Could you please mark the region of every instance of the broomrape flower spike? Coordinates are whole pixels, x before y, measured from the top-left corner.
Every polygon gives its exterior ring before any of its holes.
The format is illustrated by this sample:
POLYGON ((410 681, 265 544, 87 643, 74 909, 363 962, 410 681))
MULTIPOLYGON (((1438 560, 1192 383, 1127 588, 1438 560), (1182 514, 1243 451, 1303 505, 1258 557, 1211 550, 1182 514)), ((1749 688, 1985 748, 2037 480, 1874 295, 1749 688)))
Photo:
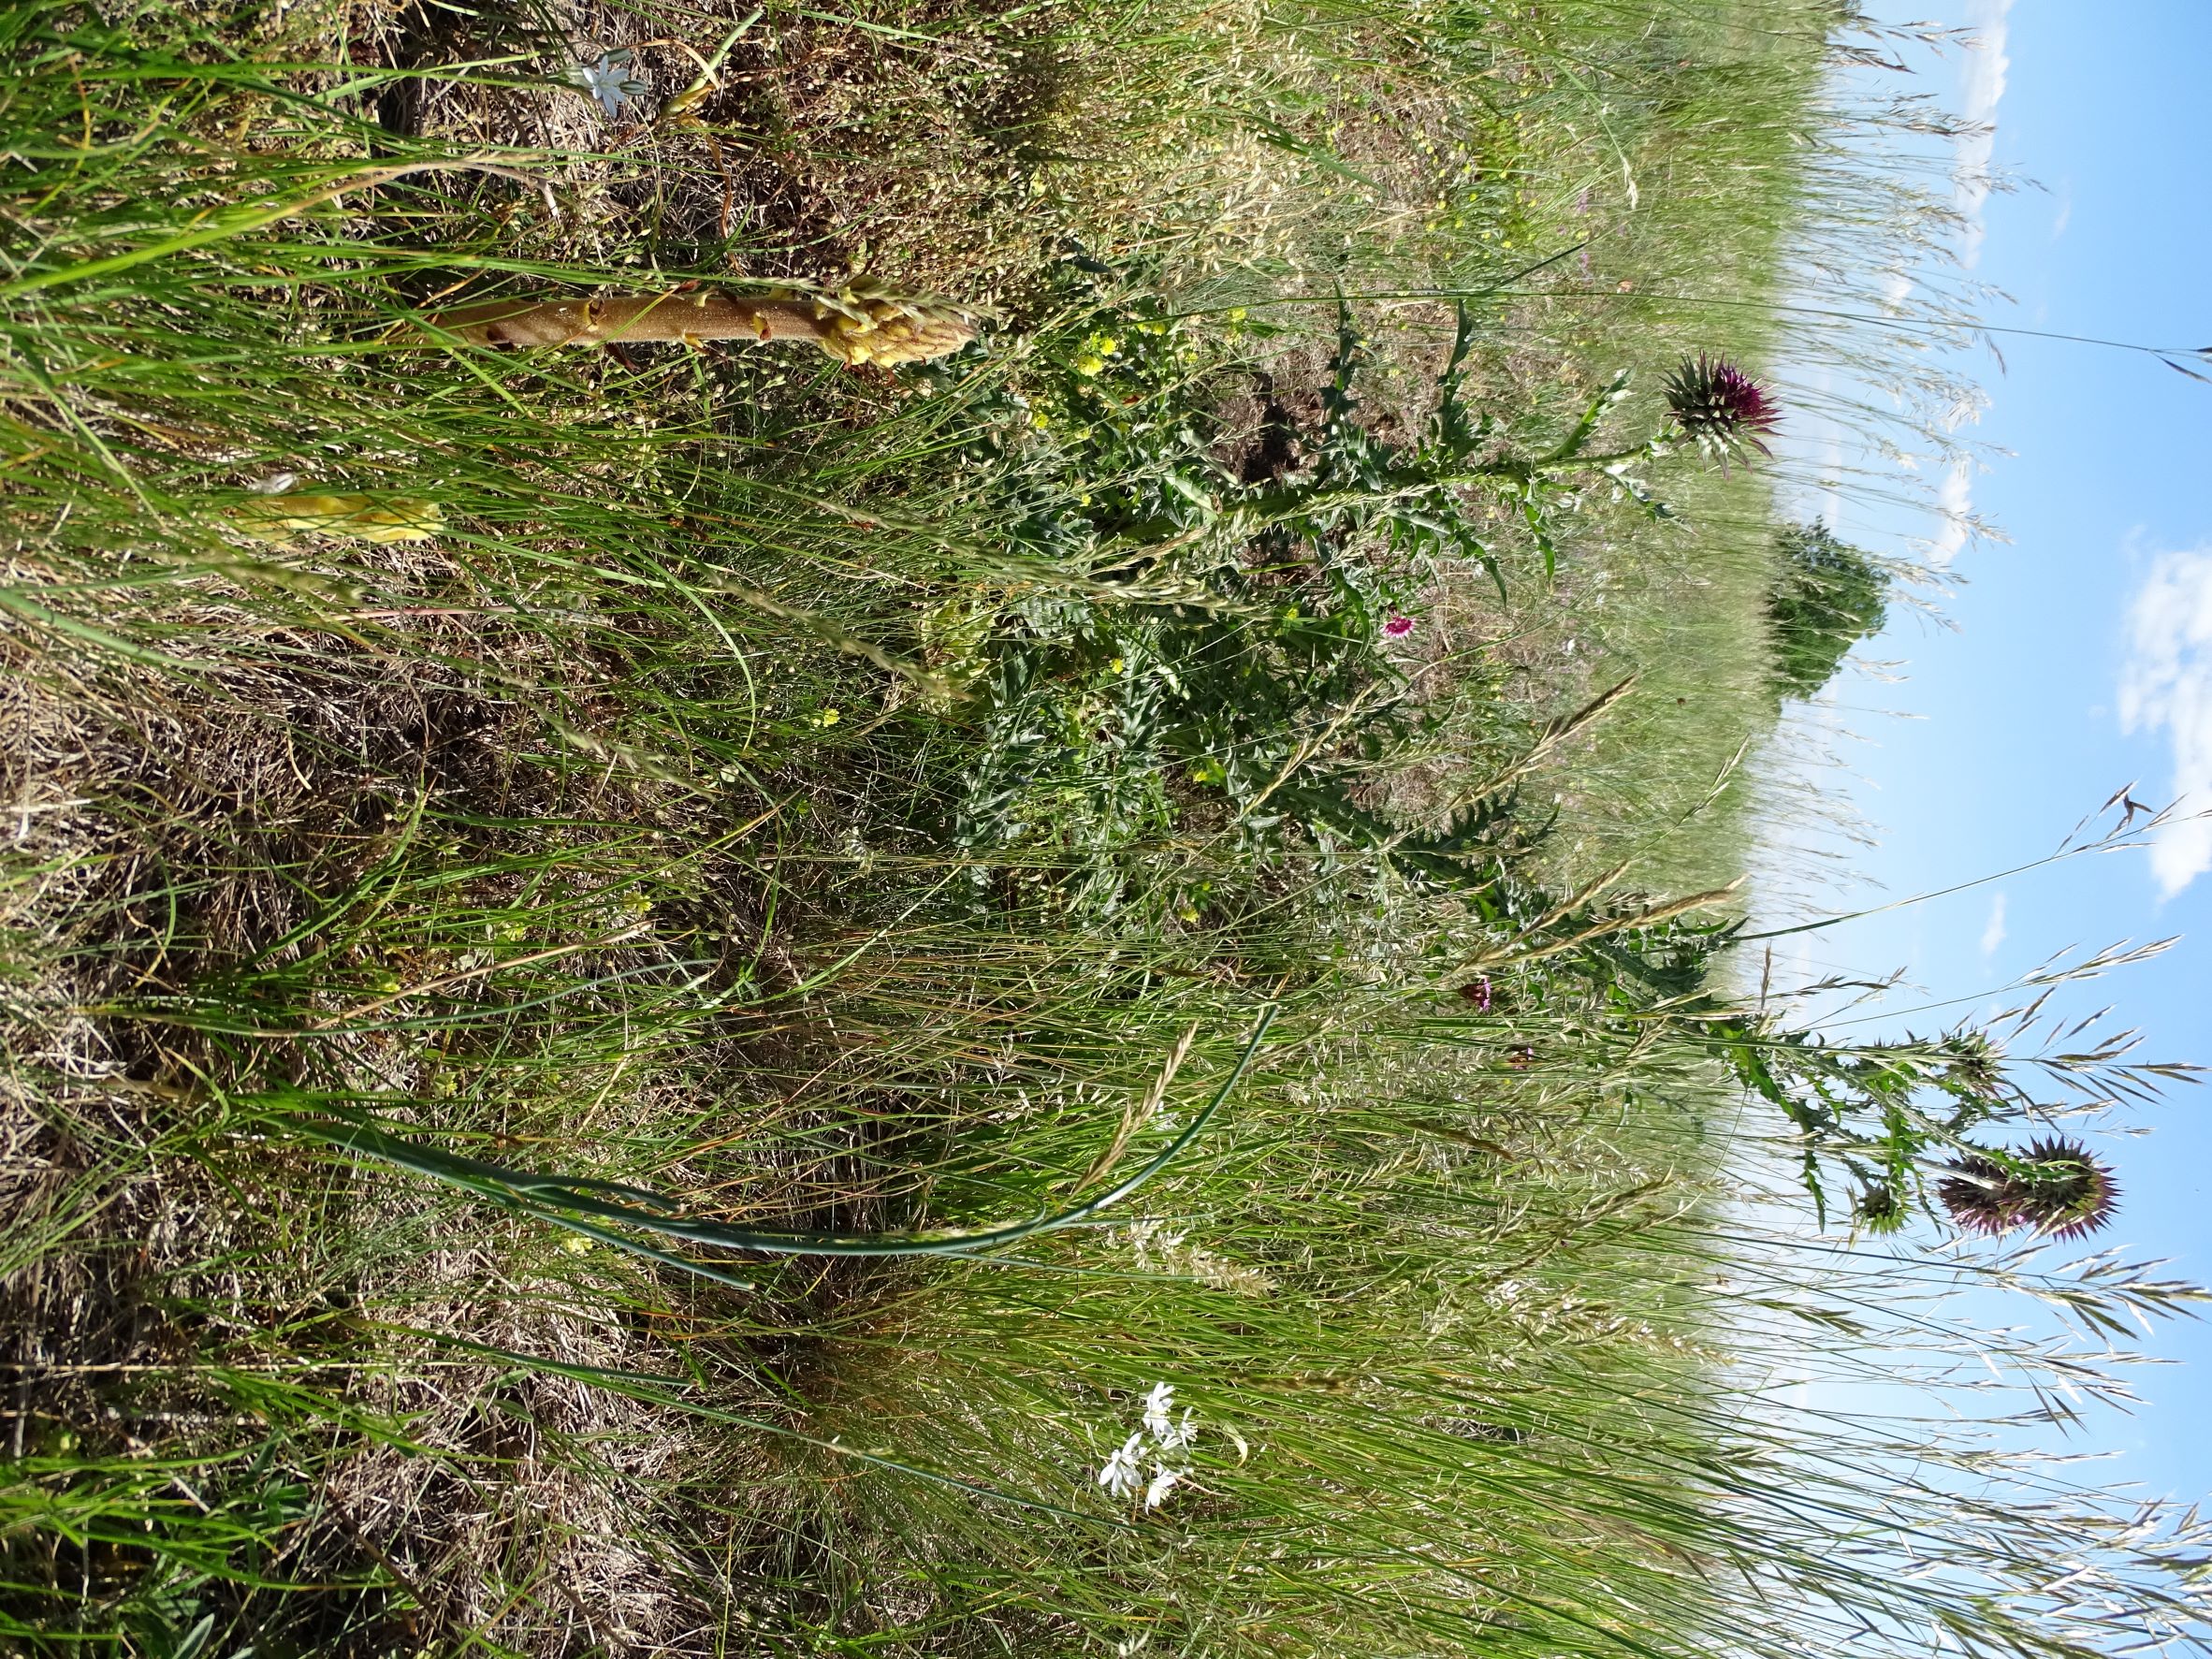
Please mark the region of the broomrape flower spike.
POLYGON ((421 498, 309 493, 262 493, 228 510, 228 517, 240 531, 256 540, 284 544, 301 532, 345 536, 380 544, 428 540, 442 532, 444 527, 440 503, 421 498))
POLYGON ((808 339, 826 355, 849 366, 906 364, 944 357, 975 340, 983 313, 939 299, 895 293, 871 279, 854 278, 834 293, 781 289, 756 296, 703 288, 676 293, 540 301, 503 299, 477 303, 431 316, 430 327, 473 346, 520 348, 656 342, 699 343, 709 341, 808 339))

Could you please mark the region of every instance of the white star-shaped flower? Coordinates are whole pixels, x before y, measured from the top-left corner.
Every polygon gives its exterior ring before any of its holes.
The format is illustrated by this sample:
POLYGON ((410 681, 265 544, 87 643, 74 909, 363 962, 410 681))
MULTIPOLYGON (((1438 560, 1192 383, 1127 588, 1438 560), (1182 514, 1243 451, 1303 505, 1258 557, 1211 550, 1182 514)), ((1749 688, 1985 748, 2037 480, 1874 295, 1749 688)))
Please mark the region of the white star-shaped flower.
POLYGON ((1171 1385, 1164 1381, 1155 1384, 1145 1398, 1142 1409, 1142 1420, 1145 1431, 1157 1440, 1162 1440, 1172 1432, 1173 1390, 1171 1385))
POLYGON ((618 118, 625 103, 650 91, 649 84, 630 76, 632 54, 628 48, 602 53, 596 64, 572 65, 567 79, 599 102, 608 120, 618 118))
POLYGON ((1115 1498, 1126 1498, 1137 1491, 1142 1481, 1141 1463, 1142 1437, 1141 1433, 1132 1433, 1124 1444, 1111 1454, 1097 1477, 1098 1483, 1115 1498))

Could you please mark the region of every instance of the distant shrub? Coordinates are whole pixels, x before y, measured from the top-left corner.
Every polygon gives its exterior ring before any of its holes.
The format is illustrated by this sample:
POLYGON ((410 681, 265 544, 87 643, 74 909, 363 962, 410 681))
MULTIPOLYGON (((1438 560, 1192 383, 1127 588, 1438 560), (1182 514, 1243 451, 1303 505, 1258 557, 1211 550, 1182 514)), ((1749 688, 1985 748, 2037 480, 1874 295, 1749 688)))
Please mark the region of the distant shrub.
POLYGON ((1881 630, 1886 616, 1886 575, 1865 553, 1838 540, 1823 524, 1812 522, 1784 528, 1778 536, 1776 567, 1767 604, 1775 643, 1774 682, 1780 694, 1807 698, 1826 684, 1855 643, 1881 630))

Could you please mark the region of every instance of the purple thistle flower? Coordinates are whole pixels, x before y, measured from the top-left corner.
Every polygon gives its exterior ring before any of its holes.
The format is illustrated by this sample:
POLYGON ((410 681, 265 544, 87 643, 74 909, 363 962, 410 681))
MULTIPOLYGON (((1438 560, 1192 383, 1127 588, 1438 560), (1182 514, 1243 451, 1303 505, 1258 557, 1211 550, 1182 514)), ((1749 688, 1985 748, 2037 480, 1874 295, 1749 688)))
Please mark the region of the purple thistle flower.
POLYGON ((1703 453, 1724 463, 1731 458, 1742 458, 1747 448, 1771 455, 1762 437, 1777 429, 1778 409, 1756 381, 1725 360, 1701 354, 1695 361, 1685 360, 1666 384, 1665 394, 1668 410, 1682 431, 1703 453))
POLYGON ((1385 636, 1393 639, 1402 638, 1411 633, 1415 626, 1413 619, 1402 615, 1393 615, 1385 621, 1382 631, 1385 636))
POLYGON ((2105 1227, 2117 1208, 2118 1190, 2111 1170, 2081 1142, 2066 1136, 2034 1139, 2025 1150, 2003 1159, 1975 1153, 1949 1166, 1937 1195, 1957 1225, 1967 1231, 1995 1235, 2024 1225, 2047 1237, 2069 1242, 2105 1227))

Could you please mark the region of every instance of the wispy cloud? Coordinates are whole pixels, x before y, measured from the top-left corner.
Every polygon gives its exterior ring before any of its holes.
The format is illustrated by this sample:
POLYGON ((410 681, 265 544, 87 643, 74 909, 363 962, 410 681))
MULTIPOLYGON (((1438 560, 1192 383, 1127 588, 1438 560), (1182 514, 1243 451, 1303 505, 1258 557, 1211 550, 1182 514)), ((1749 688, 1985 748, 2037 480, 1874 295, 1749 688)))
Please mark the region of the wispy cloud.
POLYGON ((1958 139, 1956 170, 1957 205, 1965 221, 1960 257, 1969 269, 1977 263, 1984 237, 1983 211, 1989 191, 1986 180, 1993 151, 1997 112, 2006 86, 2010 62, 2006 51, 2009 12, 2014 0, 1977 0, 1969 9, 1976 45, 1967 55, 1961 74, 1961 114, 1971 128, 1958 139))
MULTIPOLYGON (((1993 153, 1997 113, 2007 84, 2009 63, 2006 46, 2012 0, 1974 0, 1968 12, 1974 31, 1974 48, 1967 54, 1961 74, 1961 114, 1968 125, 1957 140, 1954 177, 1957 203, 1962 220, 1959 257, 1969 269, 1978 262, 1985 235, 1984 209, 1989 193, 1988 173, 1993 153)), ((1938 506, 1943 521, 1930 549, 1930 560, 1939 567, 1950 564, 1972 534, 1972 461, 1961 456, 1954 459, 1938 489, 1938 506)), ((1954 411, 1953 427, 1978 417, 1979 410, 1954 411)))
POLYGON ((2180 810, 2160 832, 2151 852, 2152 870, 2166 896, 2174 895, 2212 866, 2212 818, 2200 815, 2212 807, 2212 548, 2160 554, 2134 598, 2129 617, 2130 651, 2118 690, 2118 714, 2125 733, 2165 731, 2170 738, 2173 762, 2171 790, 2180 810))
POLYGON ((1980 953, 1985 960, 1992 957, 2007 938, 2008 895, 2001 890, 1993 896, 1987 919, 1979 942, 1980 953))
POLYGON ((1938 566, 1947 566, 1966 544, 1972 530, 1972 487, 1974 466, 1971 458, 1962 457, 1953 459, 1938 488, 1937 504, 1944 521, 1928 552, 1931 561, 1938 566))

